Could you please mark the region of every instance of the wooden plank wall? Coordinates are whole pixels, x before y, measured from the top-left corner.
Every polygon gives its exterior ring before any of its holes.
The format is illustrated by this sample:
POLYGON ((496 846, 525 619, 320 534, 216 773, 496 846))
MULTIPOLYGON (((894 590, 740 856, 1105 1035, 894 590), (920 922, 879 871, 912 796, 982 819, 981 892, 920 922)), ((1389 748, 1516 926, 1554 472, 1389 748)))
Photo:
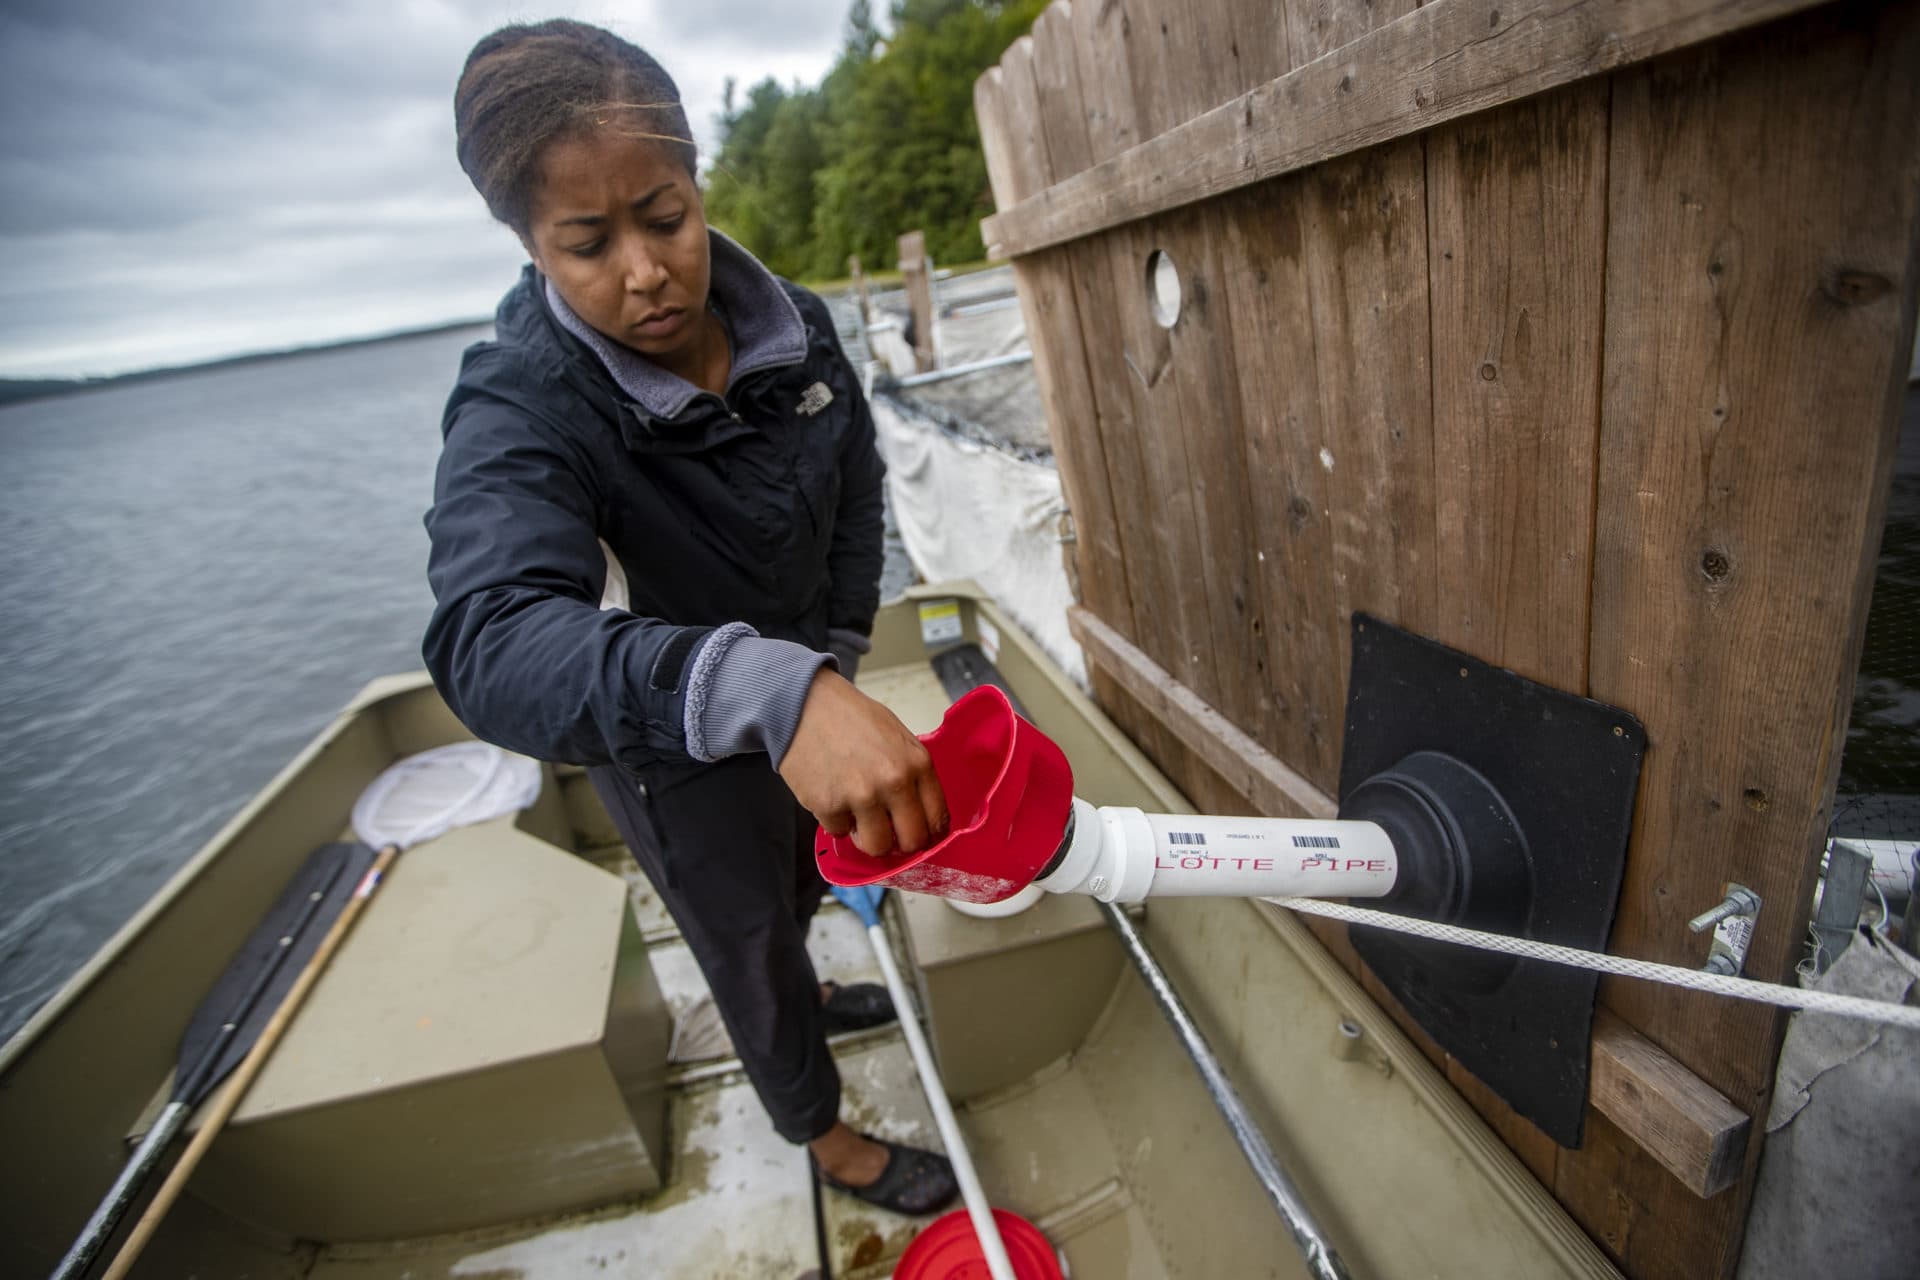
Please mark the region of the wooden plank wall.
MULTIPOLYGON (((1078 538, 1072 552, 1085 606, 1322 791, 1337 790, 1351 611, 1364 609, 1541 681, 1629 708, 1651 738, 1613 951, 1697 966, 1706 947, 1683 923, 1738 879, 1766 898, 1748 973, 1778 981, 1796 962, 1832 794, 1870 588, 1913 321, 1920 212, 1920 9, 1866 1, 1833 5, 1664 55, 1015 258, 1018 283, 1078 538), (1182 277, 1184 308, 1171 329, 1152 318, 1146 266, 1153 250, 1171 255, 1182 277)), ((997 205, 1003 211, 1360 39, 1372 51, 1415 0, 1058 0, 975 89, 997 205)), ((1752 1180, 1703 1201, 1593 1111, 1584 1148, 1561 1151, 1415 1032, 1415 1038, 1583 1226, 1633 1276, 1730 1274, 1752 1180)), ((1660 988, 1603 986, 1602 1003, 1752 1115, 1764 1114, 1782 1022, 1767 1010, 1660 988)), ((1096 665, 1100 700, 1204 809, 1254 809, 1096 665)), ((1316 929, 1325 944, 1392 1009, 1337 929, 1316 929)), ((1531 0, 1489 7, 1488 29, 1525 30, 1531 0)), ((1669 0, 1666 28, 1697 30, 1709 5, 1669 0)), ((1369 80, 1359 61, 1333 91, 1369 80)))

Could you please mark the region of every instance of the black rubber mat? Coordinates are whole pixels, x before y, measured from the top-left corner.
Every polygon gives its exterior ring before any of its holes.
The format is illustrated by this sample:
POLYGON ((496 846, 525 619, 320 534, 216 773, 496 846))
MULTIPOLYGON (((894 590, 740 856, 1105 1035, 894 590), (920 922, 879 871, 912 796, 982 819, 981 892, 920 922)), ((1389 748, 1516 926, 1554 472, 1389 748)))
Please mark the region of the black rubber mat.
MULTIPOLYGON (((1466 764, 1494 786, 1523 834, 1531 883, 1521 936, 1585 949, 1604 950, 1622 882, 1645 737, 1641 724, 1617 708, 1552 689, 1365 615, 1356 613, 1340 791, 1344 803, 1360 784, 1419 751, 1440 752, 1466 764)), ((1580 1146, 1587 1099, 1591 1027, 1598 976, 1590 972, 1353 926, 1350 935, 1361 956, 1427 1032, 1465 1067, 1564 1147, 1580 1146)))
POLYGON ((977 644, 969 642, 945 649, 931 656, 930 662, 951 702, 984 683, 993 685, 1006 694, 1016 713, 1025 719, 1030 719, 1022 703, 994 665, 977 644))

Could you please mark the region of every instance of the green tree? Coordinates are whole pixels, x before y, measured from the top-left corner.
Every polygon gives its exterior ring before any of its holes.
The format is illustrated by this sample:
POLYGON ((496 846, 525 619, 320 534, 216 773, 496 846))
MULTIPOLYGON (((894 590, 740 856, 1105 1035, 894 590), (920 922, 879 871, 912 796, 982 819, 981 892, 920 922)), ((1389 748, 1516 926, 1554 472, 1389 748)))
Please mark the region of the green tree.
POLYGON ((780 240, 780 228, 774 224, 772 205, 762 197, 768 153, 767 141, 789 96, 779 83, 769 78, 751 87, 741 108, 734 107, 734 83, 727 82, 721 123, 725 141, 708 177, 706 200, 709 219, 762 256, 780 240))
POLYGON ((730 91, 722 121, 723 143, 707 183, 711 219, 784 274, 839 276, 847 256, 856 253, 873 269, 894 265, 896 236, 909 229, 923 229, 936 261, 972 261, 983 254, 977 224, 992 208, 972 105, 972 84, 1032 22, 1047 0, 897 0, 891 11, 891 37, 880 38, 866 0, 854 0, 840 57, 818 88, 785 90, 770 80, 756 85, 737 111, 730 91))

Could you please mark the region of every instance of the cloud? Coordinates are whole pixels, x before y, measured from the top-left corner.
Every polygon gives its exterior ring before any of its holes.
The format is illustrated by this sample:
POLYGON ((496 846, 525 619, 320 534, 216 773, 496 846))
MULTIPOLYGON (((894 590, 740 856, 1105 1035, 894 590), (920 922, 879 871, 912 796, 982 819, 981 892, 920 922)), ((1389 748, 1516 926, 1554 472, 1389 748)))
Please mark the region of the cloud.
MULTIPOLYGON (((830 3, 769 3, 765 0, 711 0, 699 5, 662 5, 658 25, 659 36, 676 47, 718 46, 753 54, 769 54, 798 48, 836 47, 843 36, 850 4, 837 0, 830 3)), ((644 46, 647 38, 643 32, 622 32, 644 46)))
POLYGON ((522 259, 510 234, 491 223, 454 159, 451 90, 472 42, 504 22, 557 15, 598 22, 650 49, 677 79, 698 141, 711 153, 725 80, 818 81, 843 39, 847 0, 758 3, 566 3, 536 14, 506 0, 348 0, 327 4, 176 0, 163 4, 11 0, 0 21, 0 242, 0 377, 104 373, 485 314, 522 259))

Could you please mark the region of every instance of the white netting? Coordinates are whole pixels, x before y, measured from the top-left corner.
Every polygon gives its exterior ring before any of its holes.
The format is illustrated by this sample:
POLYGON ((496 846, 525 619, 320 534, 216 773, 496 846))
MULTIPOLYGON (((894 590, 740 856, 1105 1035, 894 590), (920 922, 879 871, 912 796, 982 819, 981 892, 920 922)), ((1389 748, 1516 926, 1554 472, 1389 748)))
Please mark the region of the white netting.
POLYGON ((1920 1008, 1711 973, 1446 925, 1362 908, 1298 897, 1278 897, 1266 899, 1287 909, 1414 936, 1627 977, 1663 983, 1725 996, 1920 1029, 1920 1008))
POLYGON ((542 772, 537 762, 485 743, 468 741, 437 748, 402 759, 380 774, 355 803, 351 822, 357 838, 371 847, 412 847, 454 828, 494 819, 527 808, 539 796, 542 772))

